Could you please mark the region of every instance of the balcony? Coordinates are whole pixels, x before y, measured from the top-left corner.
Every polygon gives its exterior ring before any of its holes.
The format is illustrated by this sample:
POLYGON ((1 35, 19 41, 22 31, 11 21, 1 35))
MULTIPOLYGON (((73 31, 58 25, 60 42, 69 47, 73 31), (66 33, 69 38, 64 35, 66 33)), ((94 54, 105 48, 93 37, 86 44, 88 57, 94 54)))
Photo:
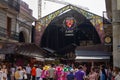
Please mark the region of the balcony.
POLYGON ((9 6, 7 7, 10 7, 16 10, 17 11, 21 10, 20 9, 20 7, 19 0, 14 1, 16 0, 0 0, 0 5, 1 3, 7 5, 9 6))
POLYGON ((19 33, 18 33, 14 31, 9 32, 12 34, 7 34, 7 29, 0 27, 0 37, 8 38, 13 40, 17 40, 18 42, 19 38, 19 33), (8 35, 9 35, 9 36, 8 37, 8 35))

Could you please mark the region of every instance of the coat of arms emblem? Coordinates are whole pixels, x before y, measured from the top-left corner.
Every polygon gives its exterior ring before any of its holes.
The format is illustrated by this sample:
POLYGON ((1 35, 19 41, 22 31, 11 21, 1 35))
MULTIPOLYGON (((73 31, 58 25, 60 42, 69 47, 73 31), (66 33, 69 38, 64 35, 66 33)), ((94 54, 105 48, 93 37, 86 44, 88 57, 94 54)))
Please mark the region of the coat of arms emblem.
POLYGON ((63 23, 65 28, 66 27, 68 29, 70 29, 71 27, 71 29, 75 27, 75 19, 72 17, 67 17, 64 21, 63 23))

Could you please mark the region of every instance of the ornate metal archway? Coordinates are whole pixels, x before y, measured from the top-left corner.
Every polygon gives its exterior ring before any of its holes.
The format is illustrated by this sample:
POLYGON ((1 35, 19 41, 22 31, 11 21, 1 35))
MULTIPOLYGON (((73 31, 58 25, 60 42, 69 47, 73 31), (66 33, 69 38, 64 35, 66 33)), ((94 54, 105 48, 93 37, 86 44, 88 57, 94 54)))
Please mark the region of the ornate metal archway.
POLYGON ((103 18, 102 17, 90 12, 84 10, 75 6, 71 5, 68 5, 64 7, 48 15, 44 17, 39 19, 36 23, 37 24, 36 27, 36 40, 35 38, 36 44, 39 44, 39 42, 44 31, 48 25, 53 19, 66 11, 70 9, 75 10, 86 17, 86 18, 90 20, 90 21, 93 25, 98 33, 101 40, 101 42, 105 42, 103 40, 104 36, 103 23, 103 18))
POLYGON ((94 26, 101 24, 103 22, 103 18, 102 17, 90 12, 84 10, 72 5, 68 5, 64 7, 48 15, 44 17, 39 19, 38 22, 39 20, 42 26, 47 26, 51 21, 52 20, 57 16, 60 14, 64 13, 62 12, 69 10, 67 9, 72 9, 77 11, 82 14, 88 19, 91 21, 94 26))

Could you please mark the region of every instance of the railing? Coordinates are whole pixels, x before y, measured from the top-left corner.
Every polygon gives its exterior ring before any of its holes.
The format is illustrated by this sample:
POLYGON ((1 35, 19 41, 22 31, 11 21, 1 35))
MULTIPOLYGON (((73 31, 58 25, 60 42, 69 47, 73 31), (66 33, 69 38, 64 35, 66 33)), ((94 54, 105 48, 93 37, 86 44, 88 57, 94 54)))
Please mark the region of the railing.
POLYGON ((6 29, 1 27, 0 28, 0 36, 2 37, 6 37, 7 33, 6 34, 6 29))
POLYGON ((18 41, 19 39, 19 33, 15 32, 16 31, 11 31, 10 39, 13 39, 18 41))
POLYGON ((4 3, 10 7, 15 9, 17 11, 21 10, 20 9, 20 5, 19 1, 21 0, 15 0, 17 1, 13 0, 0 0, 0 3, 4 3))
POLYGON ((12 34, 7 34, 7 29, 6 29, 2 27, 0 27, 0 36, 6 38, 8 38, 13 40, 17 40, 18 42, 19 38, 19 33, 18 33, 14 31, 9 32, 12 34), (9 35, 9 36, 8 37, 8 35, 9 35))

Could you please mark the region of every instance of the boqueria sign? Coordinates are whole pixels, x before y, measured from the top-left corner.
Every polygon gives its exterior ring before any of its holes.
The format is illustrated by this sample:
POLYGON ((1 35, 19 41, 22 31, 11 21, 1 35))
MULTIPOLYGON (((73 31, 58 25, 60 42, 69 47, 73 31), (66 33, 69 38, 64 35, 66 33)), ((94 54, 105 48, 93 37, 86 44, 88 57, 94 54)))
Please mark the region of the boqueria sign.
POLYGON ((63 22, 63 23, 65 30, 65 36, 74 36, 74 31, 76 24, 76 20, 72 17, 67 17, 63 22))

